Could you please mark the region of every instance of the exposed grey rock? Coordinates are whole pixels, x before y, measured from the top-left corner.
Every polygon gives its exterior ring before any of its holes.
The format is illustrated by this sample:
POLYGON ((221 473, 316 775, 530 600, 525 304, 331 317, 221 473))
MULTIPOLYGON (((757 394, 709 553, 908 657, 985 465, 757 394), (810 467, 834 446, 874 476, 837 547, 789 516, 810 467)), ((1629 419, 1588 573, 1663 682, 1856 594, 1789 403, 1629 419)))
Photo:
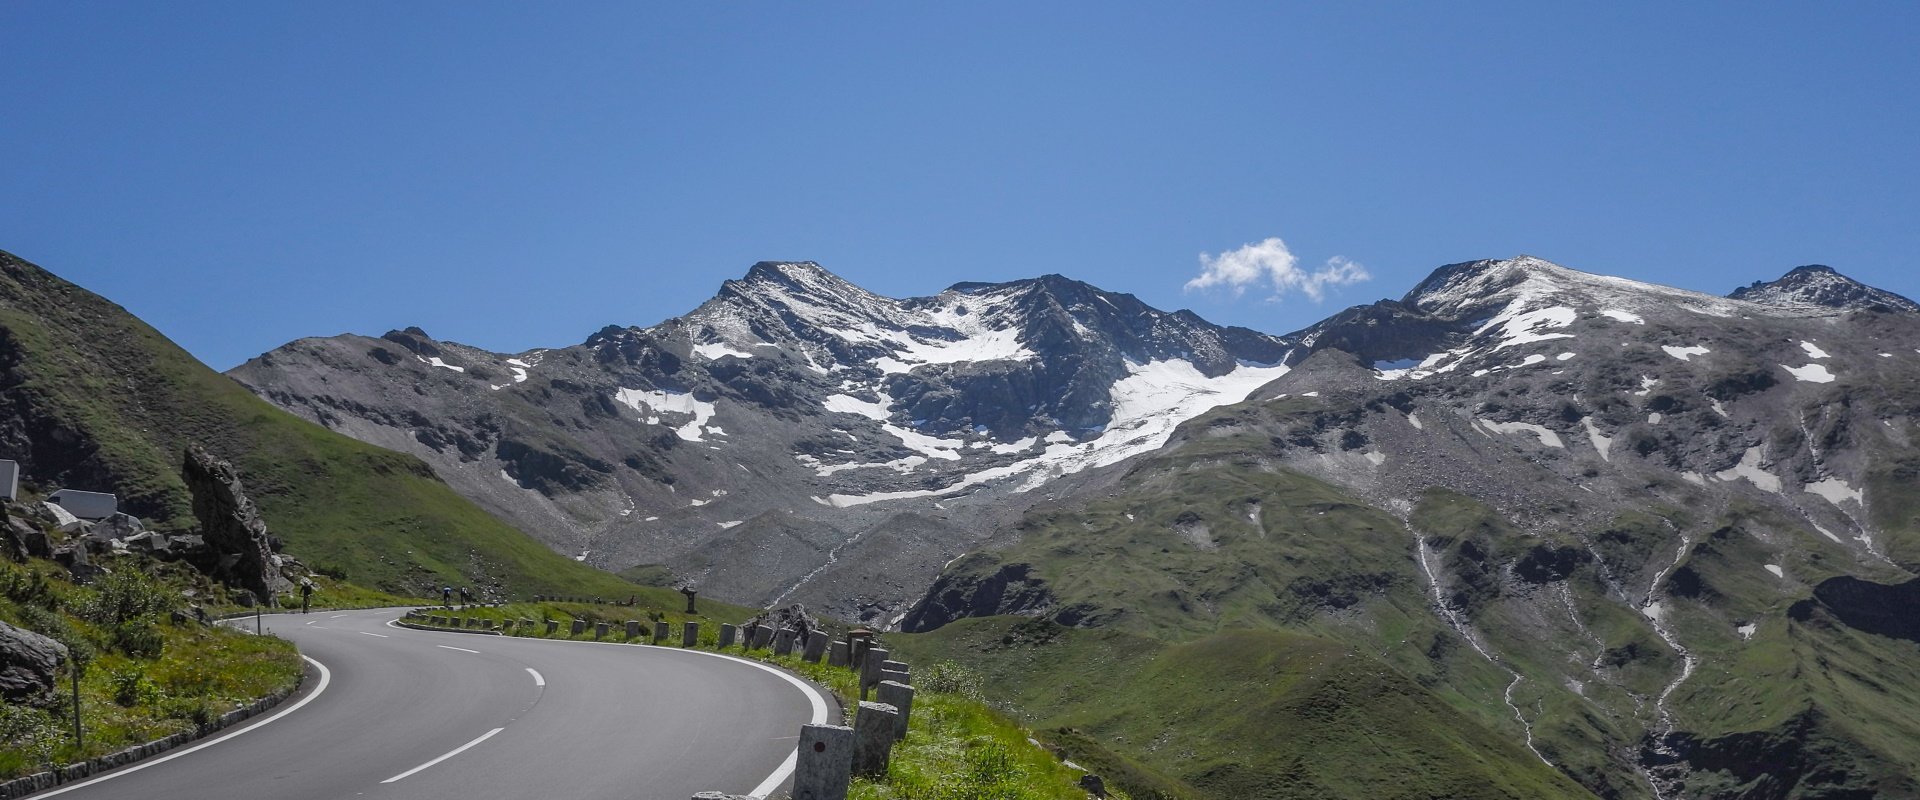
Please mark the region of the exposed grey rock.
POLYGON ((218 458, 196 445, 190 445, 186 452, 182 477, 193 497, 194 512, 200 523, 200 532, 206 546, 221 557, 212 573, 213 577, 235 587, 245 588, 270 606, 276 593, 288 590, 293 585, 275 569, 266 526, 244 488, 237 471, 229 462, 218 458))
POLYGON ((68 652, 65 646, 46 636, 0 622, 0 698, 8 702, 43 705, 52 700, 59 666, 67 660, 68 652))

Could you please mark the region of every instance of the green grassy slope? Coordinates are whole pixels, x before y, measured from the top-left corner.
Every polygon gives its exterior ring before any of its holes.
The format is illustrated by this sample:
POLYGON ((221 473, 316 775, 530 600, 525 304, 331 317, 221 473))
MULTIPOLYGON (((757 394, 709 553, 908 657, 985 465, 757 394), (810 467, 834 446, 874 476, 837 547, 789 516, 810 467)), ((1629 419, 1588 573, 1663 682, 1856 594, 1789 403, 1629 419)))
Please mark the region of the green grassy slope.
POLYGON ((44 484, 117 490, 126 509, 164 528, 191 526, 190 498, 179 476, 185 445, 193 441, 234 462, 273 532, 310 566, 344 574, 349 581, 419 597, 442 583, 495 585, 511 594, 556 593, 626 595, 633 587, 615 576, 567 560, 453 493, 418 459, 356 442, 275 408, 204 365, 120 307, 9 254, 0 253, 0 436, 20 446, 27 476, 44 484))
POLYGON ((1042 620, 999 617, 961 621, 925 635, 889 637, 898 651, 917 663, 943 658, 970 664, 1011 700, 1059 735, 1085 734, 1114 745, 1179 784, 1159 791, 1169 796, 1291 798, 1525 798, 1592 797, 1585 790, 1537 760, 1511 740, 1475 722, 1397 670, 1366 653, 1327 639, 1273 630, 1232 629, 1175 644, 1110 629, 1070 629, 1042 620))

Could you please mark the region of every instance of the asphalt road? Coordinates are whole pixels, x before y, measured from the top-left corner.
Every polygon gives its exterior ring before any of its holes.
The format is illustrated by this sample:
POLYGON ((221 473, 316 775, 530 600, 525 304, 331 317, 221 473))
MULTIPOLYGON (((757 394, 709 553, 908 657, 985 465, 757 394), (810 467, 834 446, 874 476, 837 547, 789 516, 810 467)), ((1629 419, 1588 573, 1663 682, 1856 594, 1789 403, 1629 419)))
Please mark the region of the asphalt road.
POLYGON ((684 800, 700 790, 764 796, 787 786, 800 724, 825 721, 830 707, 821 692, 781 671, 742 660, 678 648, 565 642, 412 630, 386 624, 398 614, 389 610, 266 616, 267 629, 293 640, 311 661, 304 693, 248 724, 156 758, 35 796, 75 799, 204 800, 211 798, 270 798, 274 800, 531 798, 684 800))

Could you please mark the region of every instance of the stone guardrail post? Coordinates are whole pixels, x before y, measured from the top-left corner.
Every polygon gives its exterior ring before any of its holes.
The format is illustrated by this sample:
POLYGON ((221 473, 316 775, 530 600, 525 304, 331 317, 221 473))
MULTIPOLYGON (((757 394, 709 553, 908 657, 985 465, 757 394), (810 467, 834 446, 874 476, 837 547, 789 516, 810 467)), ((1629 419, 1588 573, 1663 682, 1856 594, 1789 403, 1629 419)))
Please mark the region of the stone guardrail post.
POLYGON ((595 623, 594 632, 595 639, 603 639, 607 634, 609 630, 609 624, 603 621, 595 623))
POLYGON ((721 624, 718 647, 724 649, 734 644, 738 629, 733 624, 721 624))
POLYGON ((762 625, 754 627, 752 640, 748 649, 765 649, 770 645, 773 637, 773 629, 768 626, 762 625))
POLYGON ((625 638, 631 640, 640 637, 640 623, 636 620, 629 620, 625 622, 625 638))
POLYGON ((850 661, 849 646, 847 640, 837 640, 832 642, 829 650, 828 661, 829 666, 836 667, 847 667, 850 661))
POLYGON ((828 635, 822 631, 814 631, 808 638, 803 653, 803 660, 809 663, 817 664, 821 662, 828 643, 828 635))
POLYGON ((797 761, 793 779, 792 800, 846 800, 849 788, 855 737, 853 729, 846 726, 803 724, 799 740, 797 761))
POLYGON ((878 686, 875 699, 880 703, 893 706, 897 712, 895 723, 894 736, 896 740, 904 739, 907 733, 915 691, 912 686, 893 680, 883 680, 878 686))
POLYGON ((546 628, 546 634, 551 635, 555 634, 557 632, 559 623, 557 620, 549 619, 545 620, 546 628))
POLYGON ((795 631, 791 629, 781 629, 775 634, 774 645, 774 655, 779 656, 790 656, 794 650, 795 631))
POLYGON ((535 623, 533 619, 520 619, 520 629, 526 632, 527 635, 532 635, 535 623))
POLYGON ((586 620, 577 618, 572 621, 570 628, 570 635, 579 635, 585 632, 586 620))
POLYGON ((860 695, 863 700, 868 696, 869 691, 880 682, 881 663, 886 661, 889 654, 885 649, 875 647, 867 649, 860 673, 860 695))
POLYGON ((899 715, 894 707, 881 703, 860 701, 854 724, 854 754, 851 772, 858 776, 884 776, 887 771, 894 738, 895 719, 899 715))
POLYGON ((682 624, 683 635, 682 636, 682 646, 686 648, 692 648, 698 645, 700 626, 699 622, 691 621, 687 621, 682 624))
POLYGON ((655 621, 652 640, 654 644, 661 645, 669 638, 671 629, 670 623, 663 621, 655 621))
POLYGON ((854 639, 850 638, 850 658, 848 666, 856 672, 862 669, 864 664, 865 654, 872 645, 872 640, 864 638, 854 639))

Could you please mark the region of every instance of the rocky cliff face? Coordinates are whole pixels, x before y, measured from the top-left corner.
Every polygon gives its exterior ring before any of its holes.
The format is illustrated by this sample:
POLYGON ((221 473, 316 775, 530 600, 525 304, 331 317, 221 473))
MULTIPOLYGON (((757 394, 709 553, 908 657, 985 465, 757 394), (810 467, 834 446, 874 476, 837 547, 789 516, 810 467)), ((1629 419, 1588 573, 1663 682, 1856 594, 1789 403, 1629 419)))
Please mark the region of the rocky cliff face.
POLYGON ((1920 567, 1920 515, 1913 499, 1920 462, 1920 314, 1910 301, 1813 267, 1723 298, 1584 273, 1526 257, 1445 266, 1401 299, 1348 310, 1295 335, 1305 357, 1247 402, 1216 409, 1183 425, 1167 447, 1023 519, 1012 547, 953 563, 904 623, 924 631, 966 614, 1031 613, 1074 625, 1156 631, 1174 640, 1238 625, 1307 631, 1377 653, 1440 692, 1458 694, 1542 758, 1604 797, 1774 797, 1915 792, 1917 698, 1903 688, 1920 677, 1910 627, 1882 610, 1904 600, 1920 567), (1008 569, 1047 604, 1006 603, 1008 569))
POLYGON ((228 462, 212 455, 198 445, 190 445, 186 452, 182 476, 193 498, 194 513, 200 522, 199 533, 208 549, 220 557, 207 574, 231 586, 251 591, 254 597, 270 605, 276 594, 290 590, 293 584, 282 573, 279 557, 274 554, 268 530, 253 502, 246 493, 236 469, 228 462))
POLYGON ((795 600, 845 616, 887 624, 931 581, 939 565, 987 540, 997 518, 1037 499, 1054 478, 1097 469, 1160 446, 1178 423, 1219 404, 1234 402, 1286 371, 1290 340, 1212 324, 1057 276, 1000 284, 961 283, 935 296, 898 300, 869 293, 810 263, 761 263, 689 314, 646 328, 604 328, 576 346, 502 355, 435 339, 418 330, 296 341, 233 370, 234 377, 276 405, 364 441, 418 455, 462 493, 561 551, 610 569, 664 562, 714 596, 752 604, 795 600))

